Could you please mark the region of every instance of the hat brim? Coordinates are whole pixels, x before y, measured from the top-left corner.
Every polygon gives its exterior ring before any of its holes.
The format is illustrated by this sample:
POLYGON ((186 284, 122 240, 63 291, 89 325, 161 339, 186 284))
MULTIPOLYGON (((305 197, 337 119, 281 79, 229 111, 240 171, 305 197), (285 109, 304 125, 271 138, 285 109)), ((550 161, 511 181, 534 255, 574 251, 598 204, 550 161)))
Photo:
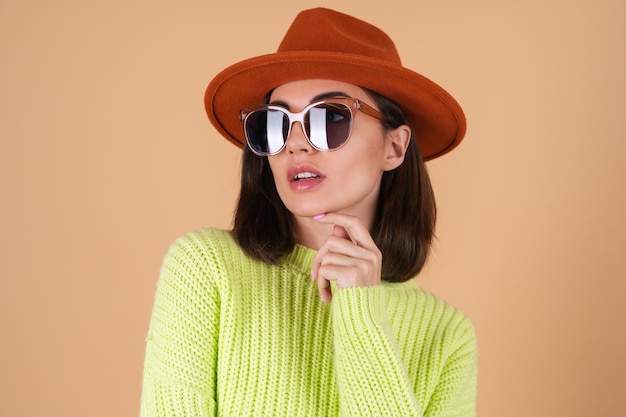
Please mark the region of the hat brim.
POLYGON ((449 152, 462 141, 466 128, 466 121, 463 111, 455 99, 442 88, 427 78, 404 67, 374 58, 335 52, 305 51, 281 52, 261 56, 242 61, 223 70, 209 84, 205 93, 205 106, 208 117, 217 130, 228 140, 241 148, 245 145, 245 137, 239 115, 240 110, 261 103, 265 95, 274 88, 287 82, 306 79, 328 79, 346 82, 370 89, 394 101, 406 114, 424 159, 430 160, 449 152))

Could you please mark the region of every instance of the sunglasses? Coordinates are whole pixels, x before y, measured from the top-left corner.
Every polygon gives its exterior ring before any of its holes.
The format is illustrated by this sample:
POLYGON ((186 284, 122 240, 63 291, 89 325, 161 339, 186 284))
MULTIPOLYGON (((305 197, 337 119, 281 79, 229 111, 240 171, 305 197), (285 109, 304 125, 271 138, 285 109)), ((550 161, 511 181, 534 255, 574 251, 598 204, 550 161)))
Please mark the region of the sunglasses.
POLYGON ((356 111, 360 111, 379 120, 384 120, 384 116, 374 108, 355 98, 333 98, 316 102, 307 106, 300 112, 294 113, 281 106, 275 105, 261 105, 241 110, 240 119, 243 123, 247 144, 254 153, 260 156, 276 155, 284 149, 293 125, 296 121, 300 123, 307 140, 312 147, 319 151, 329 151, 339 149, 349 140, 356 111))

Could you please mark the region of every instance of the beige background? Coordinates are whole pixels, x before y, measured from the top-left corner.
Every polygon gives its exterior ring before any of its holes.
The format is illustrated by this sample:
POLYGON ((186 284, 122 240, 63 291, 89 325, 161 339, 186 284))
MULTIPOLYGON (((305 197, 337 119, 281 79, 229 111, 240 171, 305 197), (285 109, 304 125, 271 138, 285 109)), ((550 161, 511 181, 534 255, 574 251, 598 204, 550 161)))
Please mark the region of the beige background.
POLYGON ((623 416, 626 372, 626 252, 625 121, 626 73, 626 3, 620 0, 432 1, 167 1, 0 1, 0 330, 0 416, 133 416, 138 414, 144 342, 160 260, 169 245, 180 233, 203 226, 229 227, 238 181, 239 151, 219 138, 203 114, 202 94, 214 73, 237 60, 273 51, 298 10, 324 4, 371 21, 388 32, 396 42, 406 65, 441 83, 461 102, 469 119, 467 139, 454 153, 429 164, 441 209, 437 245, 421 283, 463 309, 476 323, 480 344, 479 416, 623 416))

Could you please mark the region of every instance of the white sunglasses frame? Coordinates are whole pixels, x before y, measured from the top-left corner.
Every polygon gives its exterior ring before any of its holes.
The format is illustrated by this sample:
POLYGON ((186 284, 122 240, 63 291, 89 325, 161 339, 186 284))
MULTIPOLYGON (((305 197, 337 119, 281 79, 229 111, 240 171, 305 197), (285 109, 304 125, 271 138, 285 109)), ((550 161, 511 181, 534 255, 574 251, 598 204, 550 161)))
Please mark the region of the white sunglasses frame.
POLYGON ((317 150, 326 152, 337 150, 344 146, 350 139, 354 120, 356 116, 356 112, 360 111, 369 116, 381 121, 386 119, 378 110, 358 99, 349 97, 338 97, 336 98, 330 98, 314 102, 308 105, 299 112, 292 112, 282 106, 269 104, 254 106, 241 110, 239 116, 240 120, 243 124, 243 129, 247 144, 251 151, 259 156, 270 156, 278 154, 284 149, 291 133, 294 122, 299 122, 305 137, 310 146, 317 150), (340 146, 330 149, 321 148, 315 145, 311 140, 304 127, 304 120, 309 111, 320 104, 343 104, 350 111, 351 117, 347 136, 340 146), (255 112, 269 110, 278 111, 288 116, 289 126, 286 138, 283 138, 283 142, 279 149, 273 152, 259 152, 254 148, 248 135, 247 122, 250 116, 255 112))

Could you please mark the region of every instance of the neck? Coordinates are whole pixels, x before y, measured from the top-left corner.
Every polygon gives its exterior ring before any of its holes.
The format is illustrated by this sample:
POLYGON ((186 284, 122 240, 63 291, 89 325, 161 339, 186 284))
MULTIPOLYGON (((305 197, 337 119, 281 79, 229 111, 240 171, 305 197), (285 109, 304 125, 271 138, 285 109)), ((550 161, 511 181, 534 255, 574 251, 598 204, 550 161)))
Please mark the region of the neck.
POLYGON ((321 224, 310 217, 302 217, 294 216, 294 230, 293 230, 295 241, 299 244, 315 250, 318 250, 331 233, 333 229, 333 225, 321 224))

